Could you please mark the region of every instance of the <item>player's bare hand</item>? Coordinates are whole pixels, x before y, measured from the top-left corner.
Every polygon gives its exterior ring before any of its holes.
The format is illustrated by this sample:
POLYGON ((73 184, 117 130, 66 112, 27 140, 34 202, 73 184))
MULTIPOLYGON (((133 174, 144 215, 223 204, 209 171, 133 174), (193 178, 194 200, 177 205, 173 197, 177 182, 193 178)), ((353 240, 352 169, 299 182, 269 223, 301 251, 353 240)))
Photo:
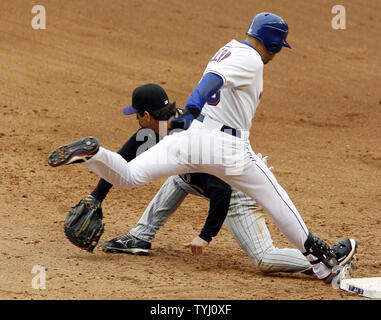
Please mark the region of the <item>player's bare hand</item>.
POLYGON ((203 250, 209 243, 198 236, 197 236, 190 242, 186 244, 184 244, 184 246, 190 248, 192 254, 197 255, 202 254, 203 250))

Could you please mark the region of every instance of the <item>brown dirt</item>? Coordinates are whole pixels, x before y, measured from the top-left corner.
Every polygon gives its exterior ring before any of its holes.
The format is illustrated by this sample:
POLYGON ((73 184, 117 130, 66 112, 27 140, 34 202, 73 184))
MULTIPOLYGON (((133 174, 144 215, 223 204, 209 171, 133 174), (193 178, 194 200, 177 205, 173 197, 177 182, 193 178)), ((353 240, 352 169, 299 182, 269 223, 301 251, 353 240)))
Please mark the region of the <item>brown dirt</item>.
MULTIPOLYGON (((294 49, 284 51, 265 67, 264 96, 255 119, 251 139, 254 150, 270 156, 269 160, 280 182, 288 192, 303 216, 310 230, 332 243, 345 236, 355 237, 359 243, 357 277, 381 276, 381 119, 380 2, 374 1, 343 0, 347 13, 347 30, 331 29, 333 1, 286 1, 228 0, 157 1, 45 0, 47 30, 33 30, 31 26, 33 1, 7 0, 0 2, 0 67, 0 150, 1 154, 0 207, 1 230, 0 239, 0 299, 23 299, 265 299, 365 299, 330 287, 307 276, 280 274, 265 277, 255 268, 224 227, 202 256, 194 258, 183 245, 197 234, 206 216, 208 202, 190 196, 154 240, 152 256, 112 255, 96 250, 92 255, 69 244, 63 233, 63 221, 70 207, 94 188, 99 178, 80 165, 53 169, 47 165, 47 156, 56 146, 87 135, 97 136, 105 147, 116 151, 138 127, 135 117, 122 117, 120 108, 130 102, 133 88, 147 82, 156 82, 165 87, 171 98, 181 106, 199 79, 209 59, 219 47, 233 38, 242 40, 249 22, 257 12, 268 10, 282 15, 290 25, 289 41, 294 49), (46 290, 32 289, 33 265, 46 266, 46 290)), ((137 221, 143 210, 164 180, 128 191, 113 189, 104 203, 106 229, 102 240, 126 233, 137 221)), ((268 217, 268 222, 275 244, 281 247, 290 245, 268 217)))

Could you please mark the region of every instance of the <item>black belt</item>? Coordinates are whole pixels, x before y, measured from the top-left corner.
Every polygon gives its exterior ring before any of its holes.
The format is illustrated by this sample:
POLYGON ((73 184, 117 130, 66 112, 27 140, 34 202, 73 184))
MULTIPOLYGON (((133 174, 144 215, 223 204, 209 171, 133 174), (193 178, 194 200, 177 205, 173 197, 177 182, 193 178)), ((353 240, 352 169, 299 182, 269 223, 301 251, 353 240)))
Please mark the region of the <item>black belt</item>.
MULTIPOLYGON (((233 128, 229 126, 225 125, 223 125, 220 130, 221 131, 225 133, 227 133, 231 135, 236 137, 241 138, 241 131, 233 128)), ((203 122, 205 117, 204 115, 200 114, 196 119, 201 122, 203 122)))

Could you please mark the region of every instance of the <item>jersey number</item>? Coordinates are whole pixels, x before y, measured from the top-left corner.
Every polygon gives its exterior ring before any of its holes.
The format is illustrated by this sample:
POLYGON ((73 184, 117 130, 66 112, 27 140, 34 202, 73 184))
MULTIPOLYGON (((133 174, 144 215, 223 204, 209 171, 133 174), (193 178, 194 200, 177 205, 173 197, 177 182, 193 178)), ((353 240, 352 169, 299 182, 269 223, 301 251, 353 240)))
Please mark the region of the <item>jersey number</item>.
POLYGON ((231 56, 231 52, 226 48, 223 47, 214 55, 210 61, 211 62, 213 61, 220 62, 225 59, 231 56))
POLYGON ((221 91, 220 89, 219 91, 210 97, 207 102, 209 105, 214 106, 218 105, 220 101, 221 91))

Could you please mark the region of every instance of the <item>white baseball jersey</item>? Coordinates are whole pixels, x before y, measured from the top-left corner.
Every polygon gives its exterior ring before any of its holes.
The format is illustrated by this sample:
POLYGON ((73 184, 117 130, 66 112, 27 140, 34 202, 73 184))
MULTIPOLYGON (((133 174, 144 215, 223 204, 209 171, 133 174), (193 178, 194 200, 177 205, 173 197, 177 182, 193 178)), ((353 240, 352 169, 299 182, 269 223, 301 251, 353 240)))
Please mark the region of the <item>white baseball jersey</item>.
POLYGON ((261 97, 263 89, 263 63, 259 54, 255 49, 247 45, 236 40, 232 40, 220 49, 209 62, 203 74, 211 72, 221 76, 223 80, 223 85, 220 91, 205 104, 202 110, 202 114, 220 122, 233 128, 248 131, 250 130, 253 118, 261 97))

